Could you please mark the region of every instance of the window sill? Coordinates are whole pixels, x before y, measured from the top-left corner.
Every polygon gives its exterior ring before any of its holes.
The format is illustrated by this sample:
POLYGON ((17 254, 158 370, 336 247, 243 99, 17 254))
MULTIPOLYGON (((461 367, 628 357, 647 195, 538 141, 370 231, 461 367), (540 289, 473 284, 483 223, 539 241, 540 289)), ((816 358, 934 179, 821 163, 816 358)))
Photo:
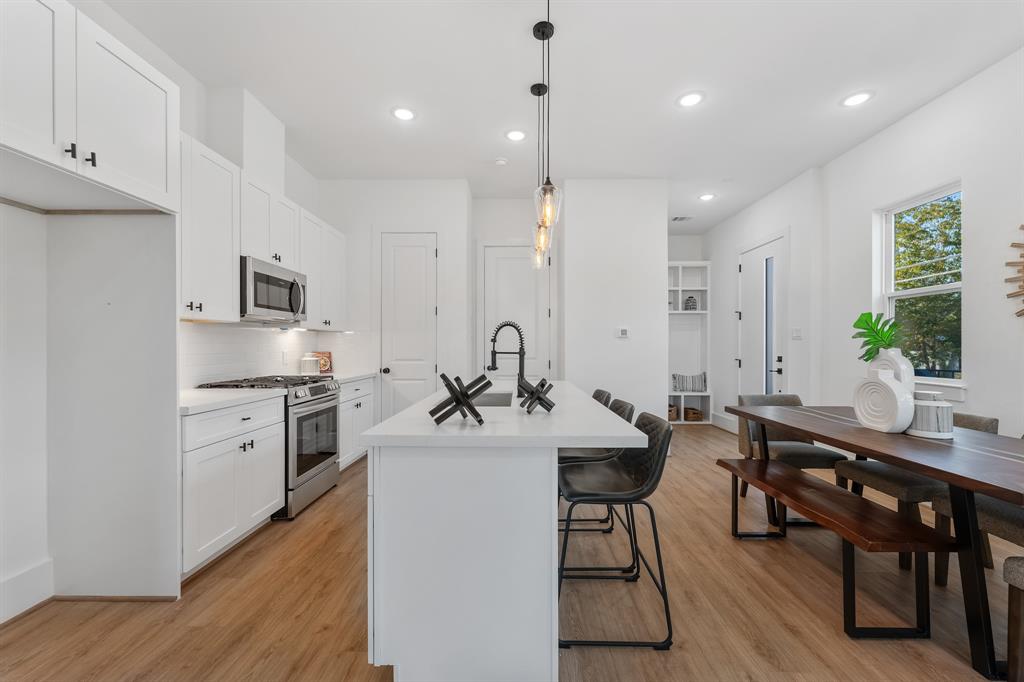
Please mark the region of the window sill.
POLYGON ((955 402, 966 402, 967 384, 962 380, 957 380, 941 379, 922 377, 917 377, 915 380, 915 389, 925 391, 937 391, 942 393, 941 397, 945 400, 955 402))

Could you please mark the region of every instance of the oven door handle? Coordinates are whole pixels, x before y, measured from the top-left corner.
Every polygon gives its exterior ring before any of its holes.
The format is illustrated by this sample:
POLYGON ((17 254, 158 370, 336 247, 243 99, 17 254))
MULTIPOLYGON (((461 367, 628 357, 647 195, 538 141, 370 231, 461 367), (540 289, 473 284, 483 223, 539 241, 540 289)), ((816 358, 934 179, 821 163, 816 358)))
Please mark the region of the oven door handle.
POLYGON ((293 283, 298 289, 300 296, 298 307, 291 311, 297 320, 302 313, 305 301, 305 287, 299 282, 298 278, 294 278, 293 283))
POLYGON ((336 406, 338 402, 338 395, 331 395, 324 398, 313 401, 296 406, 290 409, 290 415, 294 418, 302 417, 312 412, 319 411, 333 402, 336 406))

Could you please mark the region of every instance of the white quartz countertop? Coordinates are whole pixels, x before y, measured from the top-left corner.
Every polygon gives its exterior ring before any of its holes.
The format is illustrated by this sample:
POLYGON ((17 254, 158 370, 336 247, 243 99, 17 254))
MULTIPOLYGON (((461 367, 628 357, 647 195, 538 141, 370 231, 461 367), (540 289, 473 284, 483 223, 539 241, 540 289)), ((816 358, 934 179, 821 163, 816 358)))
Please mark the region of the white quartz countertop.
POLYGON ((244 388, 240 389, 211 388, 207 389, 188 389, 180 391, 179 404, 180 412, 182 416, 192 415, 219 409, 256 402, 266 399, 285 396, 287 391, 281 388, 261 389, 244 388))
POLYGON ((471 417, 464 419, 457 413, 441 425, 435 424, 428 411, 449 394, 444 389, 362 433, 359 440, 361 445, 382 446, 475 447, 490 445, 512 447, 646 447, 648 440, 647 436, 572 384, 557 380, 548 396, 556 403, 550 414, 538 406, 529 416, 515 398, 513 384, 497 382, 487 393, 514 392, 509 407, 477 407, 485 423, 479 426, 471 417))

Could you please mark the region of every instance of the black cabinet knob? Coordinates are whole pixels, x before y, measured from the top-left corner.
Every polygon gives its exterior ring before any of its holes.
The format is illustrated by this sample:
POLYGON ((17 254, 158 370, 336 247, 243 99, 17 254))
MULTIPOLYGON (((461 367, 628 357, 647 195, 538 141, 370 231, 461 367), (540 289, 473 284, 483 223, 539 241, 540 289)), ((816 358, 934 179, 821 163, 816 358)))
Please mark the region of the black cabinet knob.
POLYGON ((86 162, 91 164, 93 167, 97 167, 97 160, 95 152, 91 152, 89 156, 85 160, 86 162))
POLYGON ((71 142, 69 148, 62 150, 66 153, 69 153, 72 159, 77 159, 77 147, 76 143, 71 142))

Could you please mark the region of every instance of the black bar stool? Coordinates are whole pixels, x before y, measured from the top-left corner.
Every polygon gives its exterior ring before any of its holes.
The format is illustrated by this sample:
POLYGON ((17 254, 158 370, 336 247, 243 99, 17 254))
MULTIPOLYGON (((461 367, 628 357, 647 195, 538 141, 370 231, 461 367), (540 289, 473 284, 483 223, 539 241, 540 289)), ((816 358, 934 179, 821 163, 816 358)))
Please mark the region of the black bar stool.
POLYGON ((566 518, 559 565, 559 595, 564 579, 614 579, 634 582, 639 578, 641 562, 662 596, 667 630, 665 638, 660 641, 584 640, 559 640, 559 647, 566 648, 572 646, 649 647, 659 650, 668 650, 672 643, 672 627, 665 575, 655 512, 647 499, 657 488, 664 469, 672 435, 671 424, 650 413, 641 413, 635 426, 648 435, 648 447, 625 449, 615 457, 601 461, 574 463, 559 467, 559 483, 562 496, 569 502, 566 518), (621 567, 595 568, 597 572, 585 572, 579 568, 567 568, 565 564, 573 513, 579 504, 600 504, 623 507, 631 554, 636 565, 635 575, 621 575, 621 567), (634 508, 636 504, 645 507, 649 514, 658 570, 657 576, 637 543, 637 530, 634 508), (620 575, 599 574, 600 571, 616 572, 620 575))
MULTIPOLYGON (((616 456, 621 452, 621 448, 559 448, 558 455, 558 461, 559 465, 574 463, 602 461, 616 456)), ((614 527, 613 508, 607 505, 605 516, 600 518, 583 518, 577 519, 577 523, 583 522, 587 523, 610 524, 606 527, 592 528, 577 528, 573 531, 595 531, 609 533, 613 531, 614 527)), ((606 405, 613 412, 628 422, 632 423, 635 408, 633 404, 617 399, 613 399, 606 405)), ((559 523, 564 523, 564 519, 559 519, 559 523)), ((598 391, 595 395, 599 392, 610 395, 606 392, 598 391)), ((620 521, 625 522, 620 515, 620 521)))

